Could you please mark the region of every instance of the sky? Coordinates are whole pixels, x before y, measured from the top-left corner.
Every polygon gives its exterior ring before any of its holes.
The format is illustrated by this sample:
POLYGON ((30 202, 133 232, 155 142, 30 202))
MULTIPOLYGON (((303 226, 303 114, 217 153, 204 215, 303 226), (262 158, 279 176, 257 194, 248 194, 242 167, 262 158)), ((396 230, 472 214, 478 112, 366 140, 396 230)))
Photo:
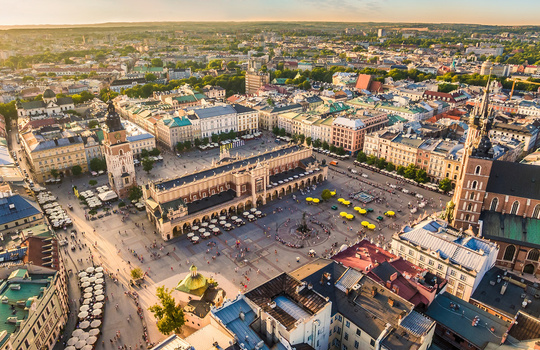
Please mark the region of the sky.
POLYGON ((260 20, 285 21, 392 22, 452 23, 469 23, 503 25, 539 25, 540 0, 344 0, 152 0, 0 0, 0 25, 67 24, 85 24, 115 22, 172 21, 255 21, 260 20))

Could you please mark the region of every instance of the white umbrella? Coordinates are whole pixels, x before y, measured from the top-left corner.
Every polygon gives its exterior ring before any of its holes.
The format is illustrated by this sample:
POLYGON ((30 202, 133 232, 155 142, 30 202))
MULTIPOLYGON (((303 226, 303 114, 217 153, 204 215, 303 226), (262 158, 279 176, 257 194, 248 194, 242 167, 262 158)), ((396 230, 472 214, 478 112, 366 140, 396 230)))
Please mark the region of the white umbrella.
POLYGON ((93 336, 91 336, 86 340, 87 344, 93 344, 97 341, 97 337, 93 336))
POLYGON ((216 226, 213 224, 212 224, 208 226, 208 229, 214 229, 216 226))
POLYGON ((105 297, 103 296, 105 295, 97 295, 96 297, 96 301, 101 302, 99 301, 103 301, 105 297))
POLYGON ((193 237, 192 240, 196 242, 197 241, 199 241, 199 237, 197 236, 193 237))
POLYGON ((98 296, 103 294, 104 293, 103 290, 96 290, 94 293, 94 295, 98 296))
POLYGON ((94 304, 93 307, 95 309, 101 309, 103 307, 103 303, 97 302, 99 303, 94 304))
POLYGON ((88 298, 83 301, 83 305, 88 305, 93 301, 89 298, 88 298))
POLYGON ((207 230, 205 228, 201 228, 198 230, 200 233, 203 233, 207 230))
POLYGON ((90 322, 88 321, 84 321, 80 323, 79 326, 81 329, 85 329, 89 327, 90 326, 90 322))
POLYGON ((90 336, 97 336, 100 332, 100 330, 96 328, 91 329, 89 332, 88 332, 90 336))
POLYGON ((103 286, 101 285, 95 285, 94 288, 95 290, 99 290, 103 288, 103 286))
POLYGON ((90 336, 88 332, 83 332, 83 334, 82 332, 78 338, 80 339, 78 340, 85 340, 90 336))
POLYGON ((191 232, 187 234, 187 238, 191 238, 196 234, 193 232, 191 232))
POLYGON ((89 278, 85 276, 85 277, 80 278, 80 281, 81 283, 88 282, 89 278))
POLYGON ((76 329, 72 332, 72 336, 74 337, 78 337, 81 334, 85 332, 81 329, 76 329))
POLYGON ((238 216, 233 216, 232 215, 231 220, 235 221, 234 220, 238 219, 238 216))
POLYGON ((255 215, 260 215, 263 213, 261 211, 257 211, 256 210, 255 215))
POLYGON ((82 313, 81 311, 78 315, 79 318, 82 319, 86 318, 88 316, 88 312, 84 311, 82 313))
POLYGON ((68 338, 67 345, 71 346, 77 343, 79 339, 77 338, 79 337, 73 337, 69 339, 68 338))
POLYGON ((68 346, 63 350, 75 350, 77 349, 73 346, 68 346))
POLYGON ((202 235, 205 237, 210 237, 211 235, 211 233, 210 232, 206 232, 202 235))
POLYGON ((254 215, 248 215, 248 219, 254 219, 254 215))
POLYGON ((203 222, 201 225, 201 227, 208 227, 209 224, 207 222, 203 222))
POLYGON ((88 273, 93 273, 94 271, 94 267, 88 267, 85 271, 88 273))
POLYGON ((254 213, 258 210, 256 208, 252 208, 251 207, 250 212, 254 213))
POLYGON ((102 322, 100 321, 102 320, 93 320, 91 324, 91 325, 92 328, 96 328, 100 326, 102 322))
POLYGON ((88 293, 90 292, 86 293, 83 295, 83 298, 88 299, 86 298, 91 298, 92 297, 92 293, 88 293))
POLYGON ((88 305, 82 305, 80 308, 80 312, 84 312, 88 311, 89 307, 88 305))
POLYGON ((243 213, 244 218, 245 217, 249 215, 249 211, 248 213, 247 211, 243 213))
POLYGON ((77 349, 81 349, 86 345, 86 341, 82 340, 80 341, 78 341, 75 345, 75 346, 77 349))
POLYGON ((95 277, 98 278, 103 278, 103 273, 99 272, 95 274, 95 277))
POLYGON ((220 215, 219 220, 223 220, 221 221, 226 220, 226 216, 221 216, 220 215))
POLYGON ((93 345, 86 345, 80 350, 93 350, 93 345))
POLYGON ((222 225, 222 226, 226 224, 226 221, 220 221, 219 224, 222 225))
POLYGON ((219 228, 216 228, 212 229, 212 231, 216 233, 220 231, 219 228))
POLYGON ((95 316, 99 316, 102 312, 102 310, 100 309, 95 309, 94 311, 93 309, 92 315, 95 316))
POLYGON ((93 283, 96 281, 96 277, 93 277, 89 278, 88 282, 93 283))
POLYGON ((85 293, 91 293, 93 290, 93 288, 91 287, 86 287, 84 290, 85 293))
POLYGON ((218 220, 217 219, 213 219, 209 222, 212 224, 216 224, 218 220))
POLYGON ((82 283, 81 287, 84 288, 86 288, 90 286, 90 283, 89 282, 86 282, 82 283))
POLYGON ((95 268, 95 272, 101 273, 102 271, 103 273, 103 267, 100 266, 95 268))
POLYGON ((98 284, 103 284, 104 283, 104 279, 100 278, 96 280, 95 283, 98 284))
POLYGON ((84 272, 80 272, 78 276, 80 277, 80 278, 88 276, 87 275, 87 273, 83 271, 84 272))
POLYGON ((195 225, 195 226, 192 227, 193 232, 194 231, 196 231, 200 228, 199 227, 195 225))

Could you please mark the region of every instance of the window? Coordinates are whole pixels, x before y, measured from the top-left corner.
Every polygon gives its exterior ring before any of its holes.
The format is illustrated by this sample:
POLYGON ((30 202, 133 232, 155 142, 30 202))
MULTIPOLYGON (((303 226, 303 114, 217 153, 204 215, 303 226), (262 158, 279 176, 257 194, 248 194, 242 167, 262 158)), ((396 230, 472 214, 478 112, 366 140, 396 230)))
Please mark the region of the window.
POLYGON ((430 259, 428 262, 428 263, 430 266, 434 266, 434 261, 430 259))
POLYGON ((540 257, 540 253, 537 249, 533 249, 529 251, 527 257, 528 260, 538 261, 538 260, 540 257))
POLYGON ((405 252, 405 250, 404 246, 400 246, 399 250, 402 252, 405 252))
POLYGON ((476 180, 472 182, 471 189, 476 189, 477 187, 478 182, 476 180))
POLYGON ((451 270, 450 273, 451 276, 455 277, 456 275, 456 271, 455 270, 451 270))
POLYGON ((375 340, 373 339, 370 340, 370 344, 373 348, 375 345, 375 340))
POLYGON ((359 348, 359 343, 360 342, 356 341, 354 343, 354 348, 357 349, 359 348))
POLYGON ((345 332, 344 335, 344 340, 348 340, 348 336, 349 337, 347 332, 345 332))
POLYGON ((503 260, 509 261, 513 261, 516 249, 514 245, 510 245, 506 247, 505 252, 503 258, 503 260))
POLYGON ((424 262, 425 260, 425 256, 421 255, 420 257, 420 261, 424 262))
POLYGON ((481 166, 476 166, 475 170, 475 174, 480 174, 481 172, 481 166))
POLYGON ((540 204, 537 204, 534 209, 533 211, 532 218, 540 219, 540 204))
POLYGON ((463 274, 460 275, 460 280, 463 281, 465 281, 466 283, 467 279, 467 276, 463 274))
POLYGON ((513 215, 517 215, 517 213, 519 209, 519 203, 518 201, 514 201, 512 205, 510 214, 513 215))
POLYGON ((473 191, 470 195, 469 199, 472 200, 474 200, 475 194, 473 191))
POLYGON ((443 265, 442 264, 438 264, 438 268, 437 266, 438 270, 442 270, 443 269, 443 265))
POLYGON ((359 336, 361 336, 361 330, 358 328, 356 331, 356 335, 359 336))
POLYGON ((341 334, 341 329, 339 326, 337 329, 337 333, 340 334, 341 334))
POLYGON ((491 202, 490 209, 492 211, 496 211, 498 204, 498 198, 496 197, 494 198, 493 198, 491 202))
POLYGON ((345 324, 348 329, 350 326, 350 321, 346 321, 346 322, 345 324))
POLYGON ((466 214, 465 217, 465 221, 470 221, 470 214, 466 214))
POLYGON ((467 206, 467 211, 471 211, 472 209, 472 205, 470 202, 467 206))

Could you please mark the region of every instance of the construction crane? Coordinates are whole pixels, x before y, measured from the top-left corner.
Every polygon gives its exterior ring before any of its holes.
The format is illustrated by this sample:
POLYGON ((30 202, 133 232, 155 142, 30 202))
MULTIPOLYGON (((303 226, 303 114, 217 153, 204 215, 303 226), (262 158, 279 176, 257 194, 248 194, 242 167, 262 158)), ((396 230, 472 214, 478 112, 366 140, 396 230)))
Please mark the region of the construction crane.
POLYGON ((511 79, 509 79, 507 80, 513 81, 512 88, 510 94, 509 100, 511 100, 514 92, 515 85, 517 82, 526 83, 524 84, 529 84, 540 85, 540 83, 536 82, 534 82, 527 80, 515 78, 511 79))

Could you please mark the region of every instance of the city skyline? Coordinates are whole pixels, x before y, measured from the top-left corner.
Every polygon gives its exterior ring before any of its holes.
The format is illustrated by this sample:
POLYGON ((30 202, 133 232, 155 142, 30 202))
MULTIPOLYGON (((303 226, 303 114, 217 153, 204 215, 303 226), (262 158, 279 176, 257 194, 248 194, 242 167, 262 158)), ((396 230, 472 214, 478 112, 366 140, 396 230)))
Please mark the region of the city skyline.
POLYGON ((208 0, 202 8, 198 3, 168 0, 158 0, 150 5, 142 0, 109 2, 105 0, 97 0, 90 3, 77 0, 69 2, 52 0, 45 3, 35 1, 17 2, 10 4, 10 10, 0 14, 0 23, 4 26, 29 25, 59 25, 122 22, 189 21, 309 21, 354 22, 451 23, 486 24, 491 25, 534 25, 537 21, 535 14, 540 11, 540 3, 530 0, 516 0, 512 7, 505 6, 501 0, 479 0, 472 2, 464 0, 456 0, 449 5, 441 1, 413 0, 404 1, 394 0, 345 0, 335 3, 322 0, 296 0, 292 1, 278 0, 273 1, 257 0, 250 1, 208 0))

